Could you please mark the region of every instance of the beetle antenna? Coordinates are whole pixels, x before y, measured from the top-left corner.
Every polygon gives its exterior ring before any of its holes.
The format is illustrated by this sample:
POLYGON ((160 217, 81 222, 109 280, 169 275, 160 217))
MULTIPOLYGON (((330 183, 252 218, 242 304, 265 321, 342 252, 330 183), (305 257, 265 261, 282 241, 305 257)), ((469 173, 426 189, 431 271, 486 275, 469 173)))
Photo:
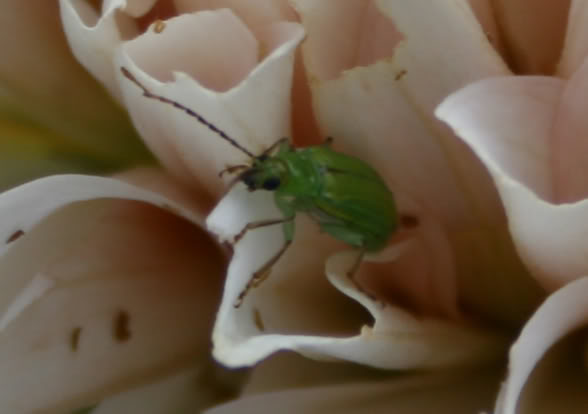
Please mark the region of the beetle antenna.
POLYGON ((221 137, 227 141, 233 146, 247 155, 251 158, 255 158, 255 155, 242 146, 224 132, 208 121, 199 114, 187 107, 177 102, 163 96, 157 95, 150 91, 136 79, 134 75, 131 74, 129 70, 124 67, 121 67, 121 71, 125 77, 138 86, 143 91, 143 95, 148 98, 154 99, 173 106, 183 111, 189 115, 197 119, 200 123, 204 125, 221 137))
POLYGON ((232 174, 240 170, 242 170, 252 168, 248 165, 243 165, 235 165, 227 167, 219 172, 218 175, 221 179, 223 175, 227 173, 232 174))

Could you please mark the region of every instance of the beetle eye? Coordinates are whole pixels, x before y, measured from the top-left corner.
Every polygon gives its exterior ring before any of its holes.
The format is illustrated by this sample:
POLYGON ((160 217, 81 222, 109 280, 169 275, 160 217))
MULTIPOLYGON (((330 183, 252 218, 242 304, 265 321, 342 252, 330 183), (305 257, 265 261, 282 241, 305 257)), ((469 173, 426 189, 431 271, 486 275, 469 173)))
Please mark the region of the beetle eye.
POLYGON ((253 188, 255 185, 255 181, 253 176, 251 175, 244 175, 241 179, 246 186, 250 188, 253 188))
POLYGON ((279 177, 270 177, 264 181, 262 185, 263 189, 271 191, 277 189, 280 185, 281 183, 279 177))

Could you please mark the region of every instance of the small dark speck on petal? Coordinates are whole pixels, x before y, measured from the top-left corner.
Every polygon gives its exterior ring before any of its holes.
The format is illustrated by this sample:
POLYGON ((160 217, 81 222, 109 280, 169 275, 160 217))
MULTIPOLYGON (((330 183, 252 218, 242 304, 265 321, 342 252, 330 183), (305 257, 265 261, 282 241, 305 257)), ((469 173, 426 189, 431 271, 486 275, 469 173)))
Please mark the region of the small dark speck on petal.
POLYGON ((79 347, 79 343, 82 330, 82 329, 83 328, 78 326, 73 329, 70 334, 70 345, 72 352, 76 352, 77 351, 79 347))
POLYGON ((122 343, 128 341, 131 337, 131 333, 129 329, 129 324, 130 318, 129 313, 123 310, 119 310, 116 314, 113 321, 112 332, 113 338, 118 342, 122 343))
POLYGON ((400 219, 401 224, 404 228, 408 229, 412 229, 418 226, 419 224, 419 220, 417 217, 409 215, 402 215, 400 219))
POLYGON ((233 244, 227 241, 225 241, 221 243, 222 247, 227 250, 228 253, 233 254, 234 252, 233 244))
POLYGON ((19 229, 13 233, 7 238, 6 243, 7 244, 11 243, 15 241, 21 237, 25 234, 23 230, 19 229))
POLYGON ((256 308, 254 308, 253 313, 254 322, 257 328, 261 331, 265 331, 265 328, 260 311, 256 308))
POLYGON ((395 79, 397 81, 398 81, 404 77, 407 73, 408 72, 404 69, 402 69, 396 74, 395 79))

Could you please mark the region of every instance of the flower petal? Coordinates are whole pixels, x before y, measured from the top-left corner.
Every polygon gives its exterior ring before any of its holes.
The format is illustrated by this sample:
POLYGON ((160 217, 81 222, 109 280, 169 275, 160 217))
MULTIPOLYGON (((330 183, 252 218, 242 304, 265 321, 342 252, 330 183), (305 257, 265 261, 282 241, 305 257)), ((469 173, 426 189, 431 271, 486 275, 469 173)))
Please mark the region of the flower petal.
POLYGON ((316 2, 309 0, 292 0, 293 4, 302 17, 303 23, 309 35, 304 47, 304 55, 305 65, 311 79, 326 80, 337 78, 344 71, 360 65, 364 66, 391 55, 393 49, 400 39, 401 35, 390 21, 380 13, 374 1, 354 0, 343 3, 331 0, 316 2))
POLYGON ((469 0, 469 4, 481 25, 489 41, 500 54, 504 57, 506 53, 503 35, 500 30, 499 22, 497 22, 496 17, 497 17, 494 8, 494 2, 491 0, 469 0))
POLYGON ((579 110, 572 108, 583 98, 575 93, 583 90, 579 84, 564 85, 563 81, 554 78, 526 77, 487 80, 470 86, 450 97, 438 108, 437 115, 445 121, 469 144, 488 167, 499 190, 509 218, 509 226, 519 253, 538 281, 548 290, 552 290, 588 271, 585 252, 586 218, 588 214, 588 205, 585 201, 556 205, 559 200, 570 201, 569 196, 587 192, 582 175, 586 167, 578 157, 585 144, 581 138, 588 127, 579 110))
MULTIPOLYGON (((301 214, 296 220, 296 236, 293 244, 272 268, 272 274, 261 286, 248 292, 239 308, 234 306, 250 277, 282 247, 284 242, 281 226, 277 225, 249 230, 235 245, 224 292, 213 335, 215 357, 229 366, 245 366, 254 364, 274 352, 284 349, 295 350, 307 356, 319 359, 352 361, 379 368, 398 369, 433 367, 478 362, 495 358, 504 351, 504 340, 492 332, 470 327, 466 324, 448 322, 438 319, 423 317, 418 318, 395 306, 384 306, 372 300, 350 283, 346 276, 357 256, 357 252, 348 252, 332 257, 327 263, 327 274, 332 284, 365 307, 375 319, 375 325, 370 327, 369 316, 360 308, 335 290, 325 281, 323 263, 328 256, 343 249, 342 243, 327 235, 318 233, 317 225, 301 214)), ((223 240, 232 240, 247 223, 282 217, 269 192, 249 192, 240 184, 235 186, 219 204, 207 220, 207 226, 223 240)))
MULTIPOLYGON (((112 414, 131 413, 154 414, 187 413, 200 412, 204 409, 237 395, 238 389, 236 385, 243 373, 238 371, 229 372, 223 369, 221 376, 214 376, 213 368, 200 367, 196 369, 184 369, 157 382, 135 388, 120 394, 115 395, 101 402, 97 406, 90 414, 112 414)), ((220 366, 214 368, 221 370, 220 366)))
POLYGON ((0 209, 5 217, 11 217, 0 230, 8 245, 2 246, 0 261, 0 308, 2 316, 0 323, 0 405, 5 412, 22 413, 51 408, 64 411, 91 404, 112 393, 174 370, 185 361, 207 359, 209 343, 208 337, 222 276, 222 258, 214 243, 202 232, 185 220, 200 221, 194 212, 164 197, 115 180, 78 176, 58 176, 39 180, 0 195, 0 209), (165 210, 148 205, 165 206, 165 210), (170 214, 167 210, 176 212, 180 217, 170 214))
POLYGON ((572 0, 569 12, 564 46, 561 54, 561 58, 557 70, 557 74, 562 77, 567 78, 571 77, 574 72, 581 66, 588 54, 588 31, 586 23, 588 19, 588 3, 584 0, 572 0))
MULTIPOLYGON (((446 223, 462 222, 475 215, 494 217, 498 215, 497 200, 491 199, 491 186, 477 160, 439 124, 431 124, 434 108, 446 95, 468 83, 484 77, 507 73, 500 58, 488 43, 475 18, 466 4, 451 6, 432 1, 409 3, 388 1, 378 3, 382 13, 391 18, 406 39, 395 50, 392 42, 388 51, 394 58, 380 61, 368 67, 359 67, 345 72, 340 78, 312 83, 315 109, 319 123, 327 135, 335 137, 336 144, 347 152, 368 161, 393 182, 393 188, 405 192, 418 201, 424 200, 446 223), (464 192, 474 200, 474 205, 464 203, 464 192)), ((317 22, 312 26, 305 26, 310 33, 304 47, 306 61, 313 41, 319 35, 326 36, 320 31, 321 25, 317 22)), ((311 76, 316 76, 310 67, 311 76)))
POLYGON ((389 378, 390 372, 356 364, 339 361, 335 364, 331 362, 319 361, 307 358, 299 354, 291 352, 282 352, 276 354, 254 367, 246 384, 242 389, 241 396, 271 392, 282 391, 295 388, 306 387, 312 387, 329 385, 355 383, 362 381, 374 381, 389 378), (289 375, 284 375, 285 371, 289 375))
MULTIPOLYGON (((404 37, 395 47, 395 37, 387 38, 390 57, 365 67, 358 67, 345 71, 337 78, 325 80, 320 72, 314 72, 315 62, 321 59, 314 44, 335 35, 333 28, 324 22, 326 13, 314 14, 314 8, 300 8, 303 23, 309 34, 303 48, 310 76, 316 79, 312 82, 314 105, 318 121, 325 134, 334 137, 336 147, 368 162, 383 174, 394 194, 405 195, 426 217, 421 221, 431 223, 440 233, 440 237, 450 241, 451 252, 435 251, 435 261, 452 264, 456 274, 445 271, 448 267, 431 266, 430 284, 436 286, 455 286, 456 280, 462 290, 452 293, 475 312, 511 324, 518 324, 536 304, 536 300, 518 300, 519 289, 497 289, 501 286, 512 286, 511 280, 526 279, 520 282, 522 292, 531 290, 523 269, 509 239, 504 212, 490 178, 479 160, 443 125, 435 120, 433 113, 436 105, 450 93, 477 79, 510 73, 494 49, 465 1, 446 3, 431 1, 402 2, 389 0, 376 2, 383 16, 391 20, 404 37), (504 278, 504 282, 496 283, 497 276, 504 278)), ((403 275, 406 281, 420 280, 414 267, 403 275)), ((398 201, 401 216, 413 208, 398 201)), ((302 1, 302 5, 311 6, 315 3, 302 1)), ((333 2, 331 7, 338 7, 339 2, 333 2)))
POLYGON ((523 0, 493 0, 492 4, 507 50, 507 59, 513 71, 520 74, 553 74, 563 46, 570 4, 570 0, 563 0, 554 2, 549 0, 534 1, 531 11, 529 1, 523 0))
MULTIPOLYGON (((160 94, 198 112, 210 122, 223 130, 253 154, 257 154, 283 136, 289 136, 290 90, 295 46, 302 40, 303 32, 297 24, 284 22, 265 27, 271 53, 236 86, 225 92, 216 92, 193 80, 187 74, 177 73, 174 81, 163 84, 150 75, 155 70, 156 54, 135 56, 139 53, 139 45, 154 36, 159 36, 164 40, 167 32, 173 42, 173 25, 179 24, 187 31, 186 21, 190 23, 189 27, 198 27, 198 22, 218 23, 229 20, 243 27, 230 12, 224 11, 200 13, 171 20, 165 31, 160 34, 147 33, 126 45, 116 59, 116 67, 124 66, 144 85, 154 93, 160 94), (134 60, 140 61, 144 68, 139 68, 134 60)), ((184 112, 145 98, 137 87, 119 73, 120 85, 132 117, 139 131, 154 152, 170 170, 191 181, 197 180, 212 194, 217 196, 223 191, 216 174, 228 165, 242 164, 249 158, 247 154, 242 153, 184 112)), ((181 69, 190 74, 197 72, 201 62, 183 61, 181 69)), ((173 48, 178 49, 177 41, 173 48)), ((150 41, 146 45, 156 44, 150 41)))
POLYGON ((321 413, 373 413, 418 414, 443 411, 458 414, 482 413, 491 406, 497 382, 497 373, 485 371, 477 371, 475 375, 430 375, 410 376, 391 381, 370 382, 336 386, 309 388, 264 394, 253 395, 209 410, 205 414, 221 414, 238 412, 243 414, 280 412, 285 414, 294 413, 316 414, 321 413))
POLYGON ((586 381, 586 339, 584 334, 572 335, 588 324, 588 307, 585 302, 588 291, 588 278, 582 278, 568 284, 550 296, 527 323, 510 352, 510 364, 508 377, 502 388, 495 412, 501 414, 552 412, 580 413, 585 411, 588 400, 585 393, 586 381))
POLYGON ((296 21, 297 17, 295 12, 290 6, 288 0, 276 0, 269 2, 265 0, 249 0, 245 2, 238 0, 218 0, 212 3, 207 0, 175 0, 174 3, 179 14, 184 13, 188 13, 205 10, 216 10, 224 8, 230 9, 254 31, 257 28, 279 21, 296 21))
POLYGON ((138 34, 138 27, 129 14, 119 12, 128 9, 131 13, 134 9, 134 5, 142 3, 134 0, 114 0, 104 4, 104 9, 101 16, 92 6, 89 2, 76 0, 60 0, 61 16, 64 30, 73 53, 77 60, 97 79, 104 85, 111 95, 120 100, 121 94, 116 81, 117 69, 112 66, 115 50, 125 38, 133 37, 138 34))

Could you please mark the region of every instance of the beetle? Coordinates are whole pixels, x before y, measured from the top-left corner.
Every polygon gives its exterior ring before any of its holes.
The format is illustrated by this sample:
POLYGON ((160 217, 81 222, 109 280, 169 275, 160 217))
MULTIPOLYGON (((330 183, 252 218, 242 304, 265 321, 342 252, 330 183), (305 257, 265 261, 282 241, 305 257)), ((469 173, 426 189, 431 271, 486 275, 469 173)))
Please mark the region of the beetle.
POLYGON ((236 300, 234 306, 239 308, 250 289, 257 287, 268 277, 272 266, 279 260, 294 240, 296 213, 306 213, 317 223, 322 231, 358 249, 360 254, 348 274, 353 283, 359 288, 353 278, 366 252, 377 252, 384 247, 398 226, 398 218, 393 194, 377 171, 364 161, 331 149, 332 138, 327 138, 323 144, 296 149, 287 138, 282 138, 260 154, 255 155, 192 109, 163 96, 152 93, 125 68, 121 67, 122 74, 141 89, 144 96, 174 106, 196 119, 234 147, 248 156, 250 160, 249 164, 231 166, 220 172, 221 177, 224 173, 238 173, 235 181, 240 181, 251 191, 264 190, 274 192, 274 201, 284 217, 248 223, 234 238, 235 244, 250 230, 262 227, 282 224, 285 240, 279 251, 254 273, 236 300))

